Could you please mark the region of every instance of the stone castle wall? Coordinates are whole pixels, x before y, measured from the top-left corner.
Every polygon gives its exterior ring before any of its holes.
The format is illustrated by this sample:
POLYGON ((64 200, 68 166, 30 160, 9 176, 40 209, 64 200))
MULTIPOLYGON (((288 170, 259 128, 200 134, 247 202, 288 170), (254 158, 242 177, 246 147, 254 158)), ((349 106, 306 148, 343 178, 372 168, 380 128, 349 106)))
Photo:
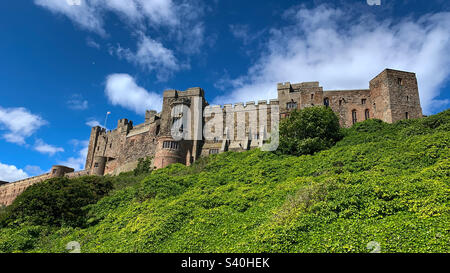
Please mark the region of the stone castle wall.
POLYGON ((287 117, 292 110, 319 105, 327 105, 339 116, 341 126, 348 127, 355 123, 371 118, 378 118, 388 123, 407 118, 417 118, 422 116, 416 77, 415 73, 386 69, 369 82, 369 89, 347 90, 323 90, 318 81, 292 84, 288 82, 277 84, 278 98, 268 101, 227 104, 220 106, 209 106, 204 97, 204 90, 198 87, 186 89, 186 91, 168 90, 164 92, 162 112, 158 113, 154 111, 148 112, 145 123, 133 127, 132 121, 120 120, 117 129, 107 132, 99 127, 94 127, 92 131, 86 168, 98 174, 114 173, 120 167, 134 162, 134 167, 139 158, 152 157, 154 168, 160 168, 175 163, 189 165, 199 157, 230 150, 240 151, 262 146, 261 125, 265 127, 265 135, 271 132, 271 105, 279 106, 280 118, 287 117), (213 138, 203 138, 199 140, 176 140, 172 138, 171 126, 179 119, 187 118, 191 121, 190 126, 200 122, 205 126, 200 128, 212 133, 213 138), (93 165, 93 157, 103 157, 106 162, 105 170, 95 171, 96 166, 103 166, 102 162, 93 165), (208 122, 220 116, 223 124, 216 124, 210 128, 208 122), (264 107, 269 111, 262 115, 255 111, 264 107), (194 114, 200 108, 201 116, 194 114), (176 109, 188 109, 183 112, 176 109))
POLYGON ((279 118, 285 118, 292 110, 319 105, 330 107, 339 117, 341 126, 348 127, 355 123, 371 118, 376 118, 390 123, 403 119, 423 117, 415 73, 386 69, 369 82, 369 89, 347 90, 324 90, 318 82, 307 82, 292 84, 288 82, 277 84, 278 98, 267 101, 227 104, 220 106, 210 106, 204 97, 204 90, 198 87, 190 88, 184 91, 168 90, 164 92, 162 112, 146 111, 144 124, 135 125, 126 119, 119 120, 116 129, 108 131, 98 126, 92 128, 84 171, 75 172, 62 166, 56 166, 51 173, 0 186, 0 204, 8 205, 28 186, 54 176, 75 177, 88 174, 101 175, 109 174, 115 175, 121 172, 134 170, 140 158, 151 157, 153 166, 158 169, 174 163, 190 165, 200 157, 227 151, 242 151, 261 146, 272 129, 273 114, 271 110, 275 105, 279 110, 279 118), (184 135, 182 140, 173 138, 172 125, 184 119, 190 120, 186 124, 198 130, 188 130, 191 135, 184 135), (213 134, 201 138, 203 129, 213 134))

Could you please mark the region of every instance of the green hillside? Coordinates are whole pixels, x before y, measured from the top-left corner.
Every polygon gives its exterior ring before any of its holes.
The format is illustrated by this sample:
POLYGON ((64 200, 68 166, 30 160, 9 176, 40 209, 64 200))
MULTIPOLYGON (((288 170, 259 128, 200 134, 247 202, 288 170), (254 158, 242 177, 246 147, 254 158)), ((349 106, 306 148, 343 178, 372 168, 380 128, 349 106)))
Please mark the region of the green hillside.
MULTIPOLYGON (((26 216, 16 219, 5 210, 2 217, 12 219, 0 229, 0 252, 65 252, 66 243, 73 241, 80 242, 82 252, 369 252, 366 245, 372 241, 378 242, 382 252, 450 252, 450 110, 430 117, 387 124, 377 120, 368 120, 343 131, 345 137, 331 148, 313 155, 289 156, 255 150, 240 153, 228 152, 200 160, 190 167, 177 164, 143 175, 125 174, 112 178, 101 178, 112 182, 114 189, 100 199, 98 194, 91 205, 79 209, 85 213, 83 222, 39 223, 26 216)), ((42 186, 38 184, 26 190, 31 192, 42 186)))

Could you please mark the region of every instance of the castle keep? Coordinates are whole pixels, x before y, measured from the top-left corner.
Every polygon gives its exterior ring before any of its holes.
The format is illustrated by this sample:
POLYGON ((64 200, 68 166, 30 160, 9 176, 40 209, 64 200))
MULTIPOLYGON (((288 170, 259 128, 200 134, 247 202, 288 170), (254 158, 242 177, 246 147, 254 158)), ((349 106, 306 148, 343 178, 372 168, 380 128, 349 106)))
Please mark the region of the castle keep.
POLYGON ((331 108, 339 117, 341 126, 348 127, 357 122, 372 118, 380 119, 389 123, 404 119, 417 118, 422 117, 417 81, 415 73, 386 69, 369 82, 369 89, 347 90, 323 90, 319 82, 281 83, 277 85, 278 98, 267 101, 228 104, 221 106, 210 106, 204 97, 204 90, 197 87, 188 89, 184 91, 168 90, 164 92, 162 109, 160 113, 149 109, 146 113, 144 123, 136 125, 126 119, 120 119, 116 129, 108 131, 98 126, 92 128, 84 171, 75 172, 64 166, 54 166, 50 173, 16 182, 0 185, 0 204, 8 205, 28 186, 51 177, 60 176, 72 177, 90 174, 101 175, 110 174, 114 175, 124 171, 129 171, 135 168, 140 158, 151 157, 154 168, 161 168, 173 163, 190 165, 200 157, 227 151, 242 151, 262 146, 273 130, 274 122, 286 117, 292 110, 319 105, 324 105, 331 108), (185 134, 182 126, 193 128, 185 134), (181 124, 178 131, 174 132, 174 124, 181 124), (177 139, 173 137, 179 133, 184 137, 177 139), (202 136, 203 131, 211 132, 211 134, 202 136), (213 127, 209 121, 217 119, 213 127))

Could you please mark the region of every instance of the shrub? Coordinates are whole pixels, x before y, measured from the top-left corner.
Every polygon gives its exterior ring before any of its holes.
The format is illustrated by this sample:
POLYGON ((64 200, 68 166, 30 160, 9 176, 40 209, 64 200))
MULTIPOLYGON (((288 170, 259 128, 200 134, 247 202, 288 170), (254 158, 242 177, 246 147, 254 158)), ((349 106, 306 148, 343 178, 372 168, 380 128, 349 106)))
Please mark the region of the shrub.
POLYGON ((112 182, 106 177, 88 176, 72 179, 64 178, 53 178, 48 180, 31 186, 25 190, 22 194, 17 197, 11 206, 7 207, 6 211, 1 215, 0 226, 15 225, 25 223, 32 225, 37 225, 60 226, 66 225, 71 226, 83 226, 85 221, 85 212, 83 209, 86 205, 95 203, 112 189, 112 182))
POLYGON ((320 106, 315 106, 293 111, 287 118, 281 121, 280 126, 280 140, 279 151, 282 153, 296 155, 311 154, 328 148, 335 144, 341 137, 339 122, 339 120, 335 113, 328 107, 320 106))
POLYGON ((142 174, 150 173, 151 171, 151 157, 146 157, 145 159, 143 158, 139 158, 137 167, 133 170, 135 176, 142 174))

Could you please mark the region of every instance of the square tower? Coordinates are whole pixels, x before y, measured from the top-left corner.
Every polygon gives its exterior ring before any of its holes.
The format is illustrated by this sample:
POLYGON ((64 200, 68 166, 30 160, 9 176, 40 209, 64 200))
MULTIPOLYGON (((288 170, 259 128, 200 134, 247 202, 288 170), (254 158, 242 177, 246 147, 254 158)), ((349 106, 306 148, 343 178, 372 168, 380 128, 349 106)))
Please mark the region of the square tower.
POLYGON ((389 69, 386 69, 370 81, 370 88, 374 117, 382 120, 386 122, 392 123, 402 119, 419 118, 423 116, 419 96, 417 81, 415 73, 389 69))

